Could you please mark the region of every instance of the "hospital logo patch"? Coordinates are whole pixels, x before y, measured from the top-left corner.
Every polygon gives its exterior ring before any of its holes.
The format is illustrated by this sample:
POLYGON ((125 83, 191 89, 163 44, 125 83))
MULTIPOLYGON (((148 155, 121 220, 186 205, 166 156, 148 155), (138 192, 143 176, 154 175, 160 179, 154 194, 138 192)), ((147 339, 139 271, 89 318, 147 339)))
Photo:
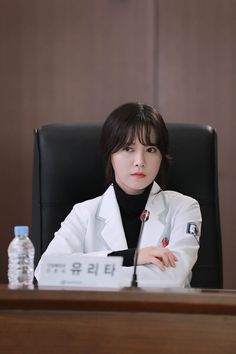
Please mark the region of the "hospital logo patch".
POLYGON ((192 235, 196 237, 199 236, 199 230, 196 224, 194 223, 189 223, 187 224, 186 233, 187 233, 192 235))

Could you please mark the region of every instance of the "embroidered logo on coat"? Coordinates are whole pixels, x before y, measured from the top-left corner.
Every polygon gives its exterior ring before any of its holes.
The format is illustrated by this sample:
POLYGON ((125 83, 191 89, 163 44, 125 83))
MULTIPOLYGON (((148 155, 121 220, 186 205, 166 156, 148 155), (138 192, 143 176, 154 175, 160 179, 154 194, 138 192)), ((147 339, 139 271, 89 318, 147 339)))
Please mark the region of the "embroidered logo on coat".
POLYGON ((199 234, 199 230, 196 224, 194 223, 188 223, 187 225, 186 232, 189 234, 193 234, 191 235, 198 236, 199 234))

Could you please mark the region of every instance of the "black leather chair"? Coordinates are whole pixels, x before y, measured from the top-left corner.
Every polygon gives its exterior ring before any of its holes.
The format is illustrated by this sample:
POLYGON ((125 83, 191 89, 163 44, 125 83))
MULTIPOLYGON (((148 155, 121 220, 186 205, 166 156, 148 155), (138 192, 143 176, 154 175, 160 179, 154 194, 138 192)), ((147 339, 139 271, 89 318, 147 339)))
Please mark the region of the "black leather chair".
MULTIPOLYGON (((32 238, 36 249, 36 264, 54 236, 54 232, 59 229, 61 222, 70 211, 73 205, 84 200, 95 197, 103 193, 105 189, 104 166, 99 147, 99 139, 101 128, 101 124, 51 124, 35 130, 33 182, 32 238)), ((193 124, 167 124, 170 140, 170 153, 172 160, 168 189, 176 190, 197 199, 200 204, 203 220, 200 250, 198 260, 193 270, 192 286, 203 288, 222 288, 222 260, 218 192, 217 149, 217 136, 215 130, 209 126, 193 124)))

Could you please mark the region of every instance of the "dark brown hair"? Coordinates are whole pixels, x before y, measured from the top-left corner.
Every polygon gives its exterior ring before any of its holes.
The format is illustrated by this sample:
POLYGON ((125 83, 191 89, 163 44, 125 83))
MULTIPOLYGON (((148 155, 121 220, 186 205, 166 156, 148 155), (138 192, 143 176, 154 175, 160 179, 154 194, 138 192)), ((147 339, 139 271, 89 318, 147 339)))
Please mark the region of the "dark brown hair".
POLYGON ((119 150, 123 147, 132 144, 137 135, 139 140, 143 145, 147 145, 157 146, 162 156, 162 160, 159 172, 157 178, 157 180, 161 188, 165 188, 167 182, 167 178, 169 167, 168 144, 168 132, 162 116, 151 106, 139 103, 127 103, 120 106, 110 113, 103 126, 101 136, 101 146, 104 156, 106 164, 106 177, 109 184, 114 181, 114 171, 111 162, 111 155, 119 150), (151 132, 153 128, 155 132, 156 141, 151 141, 151 132))

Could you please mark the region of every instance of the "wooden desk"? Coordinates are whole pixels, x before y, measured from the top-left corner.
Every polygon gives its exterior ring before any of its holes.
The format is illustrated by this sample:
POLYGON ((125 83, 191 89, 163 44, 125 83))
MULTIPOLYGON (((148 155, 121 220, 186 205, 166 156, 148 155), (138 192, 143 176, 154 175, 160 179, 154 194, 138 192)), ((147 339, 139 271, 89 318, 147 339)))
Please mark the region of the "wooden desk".
POLYGON ((110 354, 123 353, 135 354, 164 353, 194 353, 198 354, 205 353, 215 354, 236 353, 236 291, 174 290, 135 290, 125 289, 121 291, 57 290, 53 289, 37 290, 11 290, 2 284, 0 288, 0 354, 54 354, 68 354, 79 353, 88 354, 105 353, 110 354))

